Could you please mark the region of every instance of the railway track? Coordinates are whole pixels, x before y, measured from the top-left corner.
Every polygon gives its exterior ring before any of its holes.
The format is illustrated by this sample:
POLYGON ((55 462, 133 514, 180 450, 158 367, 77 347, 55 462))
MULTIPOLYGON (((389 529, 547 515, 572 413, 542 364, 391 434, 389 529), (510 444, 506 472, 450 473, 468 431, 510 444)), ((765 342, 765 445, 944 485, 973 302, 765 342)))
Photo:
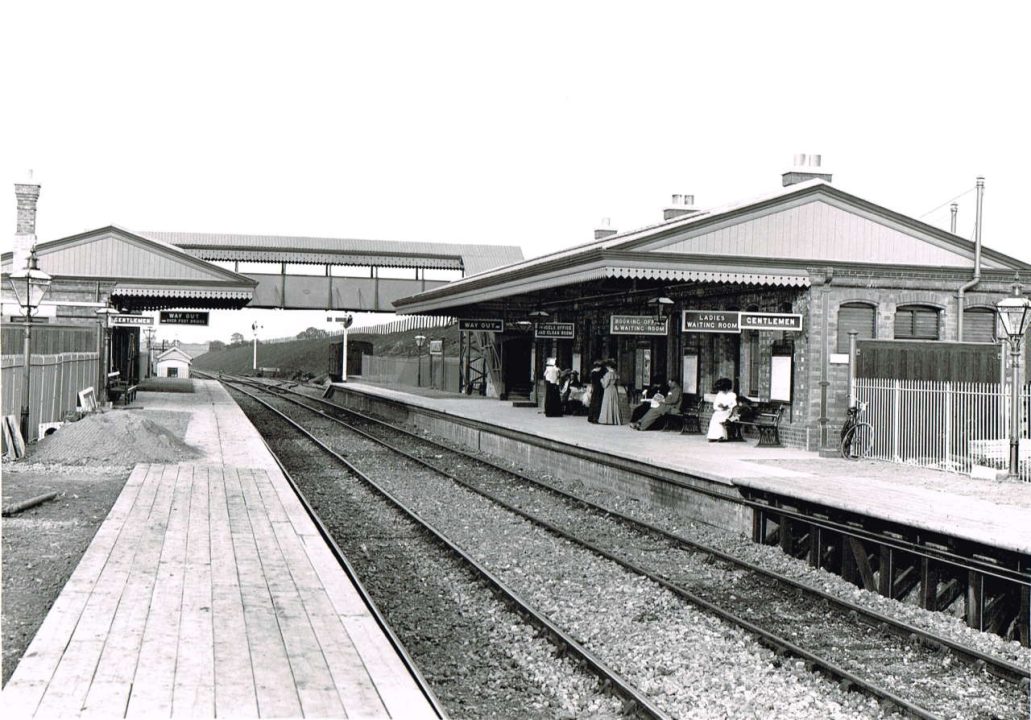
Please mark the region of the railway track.
MULTIPOLYGON (((528 477, 387 424, 305 395, 290 400, 321 413, 345 414, 366 433, 373 431, 422 446, 408 457, 451 476, 456 481, 560 535, 648 577, 695 604, 749 630, 778 652, 801 658, 808 665, 921 717, 933 717, 935 705, 942 706, 940 688, 953 682, 959 687, 973 688, 977 699, 958 716, 985 717, 1023 717, 1029 670, 779 576, 715 550, 599 506, 528 477), (613 543, 614 523, 635 533, 633 540, 613 543), (799 605, 814 603, 819 612, 798 612, 799 605), (672 573, 669 568, 683 566, 672 573)), ((952 717, 956 709, 945 708, 943 715, 952 717)))
MULTIPOLYGON (((620 699, 619 710, 622 715, 665 720, 670 717, 623 677, 571 636, 530 605, 502 580, 411 509, 380 484, 349 462, 347 458, 304 429, 301 425, 251 393, 236 388, 277 415, 297 433, 301 435, 371 488, 383 499, 406 516, 409 521, 417 525, 452 556, 461 560, 463 564, 474 571, 502 601, 535 628, 535 632, 547 638, 553 644, 557 658, 569 657, 597 678, 598 686, 603 691, 620 699)), ((285 466, 284 471, 323 534, 335 546, 332 533, 318 517, 317 513, 301 491, 300 484, 290 476, 285 466)), ((341 552, 338 558, 346 564, 346 560, 341 552)), ((354 573, 354 569, 347 564, 349 573, 354 573)), ((363 542, 361 552, 367 552, 363 542)))

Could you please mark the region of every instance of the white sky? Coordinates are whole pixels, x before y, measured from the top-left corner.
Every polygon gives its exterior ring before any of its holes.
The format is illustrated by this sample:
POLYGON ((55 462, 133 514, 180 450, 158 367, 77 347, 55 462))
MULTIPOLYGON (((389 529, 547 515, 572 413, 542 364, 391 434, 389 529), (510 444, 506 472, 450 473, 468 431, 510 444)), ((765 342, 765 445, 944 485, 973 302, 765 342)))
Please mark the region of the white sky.
MULTIPOLYGON (((272 234, 519 245, 529 257, 589 240, 603 216, 622 231, 656 222, 671 193, 694 194, 701 207, 723 204, 775 190, 795 153, 820 153, 840 188, 916 218, 974 187, 976 175, 986 176, 984 242, 991 248, 1031 261, 1027 223, 1020 215, 1031 197, 1028 84, 1031 3, 918 2, 812 3, 666 3, 247 2, 11 2, 0 9, 0 77, 5 99, 0 128, 0 228, 15 228, 14 184, 31 168, 42 187, 37 232, 43 241, 114 223, 131 229, 272 234)), ((325 327, 324 313, 244 311, 214 314, 210 329, 162 328, 159 337, 226 339, 258 318, 267 336, 291 335, 310 325, 325 327)), ((959 233, 971 237, 975 194, 960 199, 959 233)), ((948 205, 922 219, 948 228, 948 205)))

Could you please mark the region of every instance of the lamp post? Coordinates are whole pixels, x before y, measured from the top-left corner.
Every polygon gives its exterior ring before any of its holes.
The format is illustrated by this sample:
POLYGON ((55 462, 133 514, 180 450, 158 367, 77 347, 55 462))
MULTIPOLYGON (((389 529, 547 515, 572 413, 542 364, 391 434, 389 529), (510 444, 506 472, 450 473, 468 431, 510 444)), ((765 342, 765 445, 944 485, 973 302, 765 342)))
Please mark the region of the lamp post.
POLYGON ((1019 474, 1019 440, 1020 406, 1018 369, 1020 361, 1022 340, 1028 329, 1028 324, 1031 319, 1031 300, 1021 295, 1019 285, 1014 285, 1014 295, 1001 300, 996 306, 1010 345, 1011 397, 1009 439, 1010 443, 1009 469, 1008 474, 1010 478, 1017 478, 1019 474))
POLYGON ((353 314, 347 313, 341 316, 327 318, 328 321, 340 323, 343 329, 342 346, 341 351, 341 382, 347 382, 348 370, 347 356, 348 346, 348 329, 353 324, 353 314))
POLYGON ((98 382, 100 401, 105 403, 109 400, 108 391, 110 364, 110 317, 120 313, 116 308, 107 305, 96 310, 101 335, 100 342, 101 346, 98 355, 98 363, 100 367, 100 378, 98 382))
POLYGON ((421 349, 426 341, 426 337, 422 335, 416 335, 414 338, 417 348, 417 386, 421 388, 421 349))
POLYGON ((153 337, 155 333, 155 328, 146 328, 144 331, 147 338, 147 364, 145 376, 148 378, 151 377, 152 372, 153 358, 152 347, 153 349, 153 337))
POLYGON ((654 304, 656 307, 656 319, 661 322, 668 308, 671 308, 674 302, 670 297, 661 296, 649 301, 649 304, 654 304))
POLYGON ((24 313, 24 351, 23 355, 24 371, 20 422, 22 437, 25 442, 30 441, 29 428, 31 367, 31 338, 32 316, 37 311, 42 300, 52 284, 52 277, 39 269, 37 255, 33 246, 27 259, 26 267, 11 273, 10 281, 20 307, 24 313))

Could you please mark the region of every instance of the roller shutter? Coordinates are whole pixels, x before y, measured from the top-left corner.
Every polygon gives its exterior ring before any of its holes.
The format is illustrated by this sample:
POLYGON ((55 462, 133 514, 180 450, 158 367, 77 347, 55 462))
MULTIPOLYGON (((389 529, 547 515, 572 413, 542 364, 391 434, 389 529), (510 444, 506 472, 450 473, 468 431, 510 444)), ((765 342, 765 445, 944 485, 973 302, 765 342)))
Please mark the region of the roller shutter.
POLYGON ((894 339, 939 340, 939 314, 937 309, 931 307, 917 306, 903 306, 896 310, 894 339))
POLYGON ((857 331, 857 339, 872 339, 876 337, 875 327, 876 323, 876 308, 872 305, 857 303, 849 303, 840 306, 838 312, 837 339, 837 353, 849 353, 849 331, 857 331))
POLYGON ((996 313, 992 310, 985 308, 973 308, 965 311, 963 321, 963 342, 992 343, 996 342, 996 313))

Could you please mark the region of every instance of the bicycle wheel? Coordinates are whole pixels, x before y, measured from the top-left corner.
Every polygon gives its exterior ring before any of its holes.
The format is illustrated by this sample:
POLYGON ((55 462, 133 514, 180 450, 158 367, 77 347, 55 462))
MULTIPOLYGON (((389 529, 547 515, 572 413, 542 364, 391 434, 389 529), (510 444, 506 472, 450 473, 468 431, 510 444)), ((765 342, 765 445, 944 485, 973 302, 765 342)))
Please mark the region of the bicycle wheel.
POLYGON ((845 458, 854 460, 870 456, 872 451, 874 435, 873 427, 868 423, 861 421, 847 431, 840 444, 841 455, 845 458))

